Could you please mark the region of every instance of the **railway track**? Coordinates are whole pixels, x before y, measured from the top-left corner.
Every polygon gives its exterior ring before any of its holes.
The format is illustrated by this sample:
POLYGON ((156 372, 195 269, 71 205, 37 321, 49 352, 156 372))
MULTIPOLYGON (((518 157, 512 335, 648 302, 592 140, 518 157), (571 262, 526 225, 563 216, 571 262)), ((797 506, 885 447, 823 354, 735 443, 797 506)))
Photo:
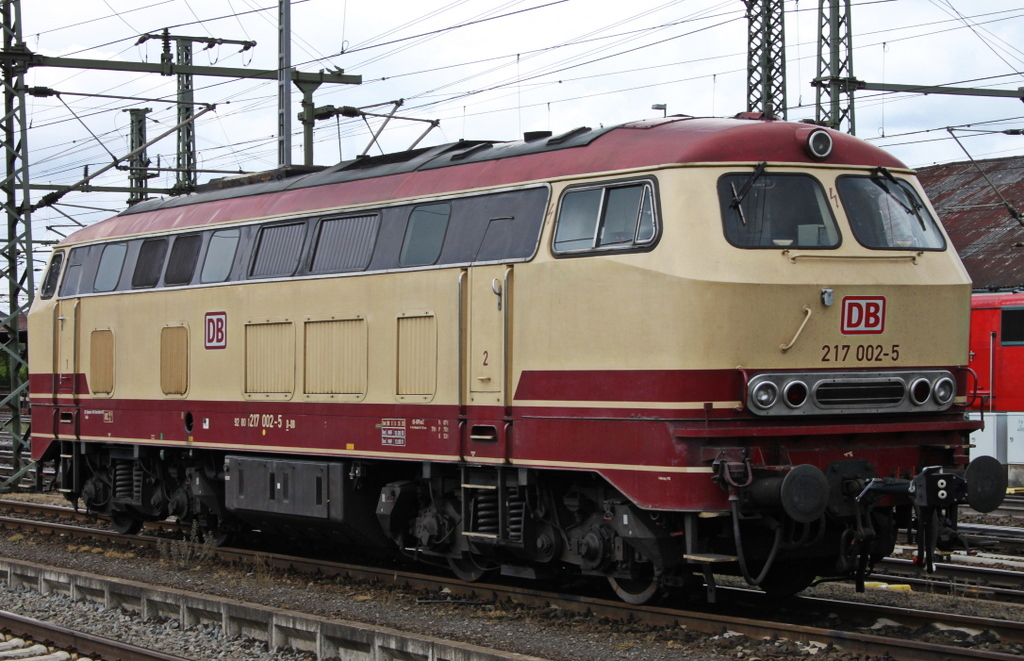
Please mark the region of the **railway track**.
MULTIPOLYGON (((756 639, 777 637, 805 644, 829 645, 848 652, 876 655, 886 653, 901 659, 1021 659, 1019 655, 906 639, 907 631, 951 629, 964 632, 988 631, 1009 645, 1024 645, 1024 623, 984 619, 975 617, 804 597, 793 600, 782 612, 761 593, 743 589, 721 588, 729 612, 697 611, 669 604, 663 607, 635 606, 583 594, 561 594, 516 586, 460 582, 451 578, 387 568, 383 569, 242 549, 220 548, 215 552, 222 561, 250 566, 259 565, 287 570, 342 577, 386 586, 391 585, 429 595, 422 603, 434 601, 475 604, 514 603, 543 609, 555 607, 568 612, 588 613, 615 621, 632 621, 656 627, 683 627, 713 635, 728 630, 756 639), (852 625, 843 630, 829 626, 793 623, 821 620, 821 613, 842 613, 837 621, 852 625), (870 627, 883 620, 895 627, 895 638, 871 633, 870 627), (766 621, 765 613, 777 613, 782 617, 766 621)), ((160 543, 160 539, 145 535, 126 537, 111 531, 0 516, 1 528, 81 538, 87 537, 123 545, 152 546, 160 543)))
POLYGON ((1024 528, 981 524, 961 524, 957 527, 964 533, 972 549, 981 552, 997 552, 1016 555, 1024 555, 1024 528))
MULTIPOLYGON (((99 527, 111 525, 109 520, 67 506, 5 499, 0 499, 0 511, 22 513, 34 516, 55 518, 62 520, 72 520, 96 525, 96 530, 100 530, 104 534, 111 534, 113 538, 124 538, 124 536, 99 527)), ((159 521, 143 523, 143 529, 150 532, 160 532, 179 535, 188 531, 187 527, 172 521, 159 521)))
POLYGON ((1001 516, 1024 517, 1024 494, 1008 494, 1005 499, 1002 505, 994 511, 989 514, 992 516, 1001 516))
POLYGON ((188 661, 183 658, 136 646, 126 642, 85 633, 0 610, 0 630, 10 633, 0 644, 0 658, 24 661, 69 661, 75 657, 80 661, 188 661))

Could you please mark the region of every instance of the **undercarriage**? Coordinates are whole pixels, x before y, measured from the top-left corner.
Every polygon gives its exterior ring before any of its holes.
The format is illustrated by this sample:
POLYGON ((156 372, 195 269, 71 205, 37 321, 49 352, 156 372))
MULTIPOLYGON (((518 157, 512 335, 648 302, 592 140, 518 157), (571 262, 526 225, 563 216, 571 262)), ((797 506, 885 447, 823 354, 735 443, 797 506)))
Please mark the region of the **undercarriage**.
POLYGON ((936 552, 963 546, 956 532, 957 505, 968 501, 977 509, 997 507, 1005 488, 1005 469, 977 459, 963 476, 930 468, 911 479, 878 478, 870 464, 860 461, 833 462, 823 470, 804 464, 784 472, 754 470, 740 458, 718 461, 708 487, 725 494, 727 505, 717 510, 657 511, 640 508, 596 473, 454 464, 351 460, 316 461, 305 458, 217 453, 209 451, 63 442, 56 485, 68 499, 110 519, 119 533, 136 534, 144 522, 174 518, 225 545, 239 533, 256 530, 295 540, 325 540, 340 546, 400 553, 418 561, 447 566, 462 580, 475 581, 491 574, 550 580, 592 577, 607 580, 621 600, 645 603, 674 588, 706 586, 708 599, 715 600, 715 574, 735 574, 771 594, 789 597, 821 579, 854 577, 861 588, 874 563, 892 553, 901 529, 918 545, 918 562, 929 571, 936 552))

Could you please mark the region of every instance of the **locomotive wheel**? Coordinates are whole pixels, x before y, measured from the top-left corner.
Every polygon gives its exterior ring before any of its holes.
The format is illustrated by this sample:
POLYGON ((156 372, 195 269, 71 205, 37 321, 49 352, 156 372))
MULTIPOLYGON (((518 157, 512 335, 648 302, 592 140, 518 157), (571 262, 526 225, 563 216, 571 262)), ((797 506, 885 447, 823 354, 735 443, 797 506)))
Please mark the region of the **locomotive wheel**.
POLYGON ((129 514, 121 512, 114 512, 110 514, 112 524, 116 532, 125 535, 134 535, 141 531, 143 525, 143 521, 134 517, 129 514))
POLYGON ((457 578, 466 582, 477 582, 492 570, 483 567, 478 563, 476 557, 471 554, 465 553, 460 558, 448 558, 448 563, 450 568, 457 578))
POLYGON ((776 562, 759 586, 764 592, 771 596, 782 599, 791 597, 804 590, 812 584, 817 575, 816 568, 807 564, 794 561, 776 562))
POLYGON ((608 581, 618 597, 623 601, 630 604, 637 605, 649 603, 662 594, 659 578, 653 576, 638 578, 624 578, 608 577, 608 581))

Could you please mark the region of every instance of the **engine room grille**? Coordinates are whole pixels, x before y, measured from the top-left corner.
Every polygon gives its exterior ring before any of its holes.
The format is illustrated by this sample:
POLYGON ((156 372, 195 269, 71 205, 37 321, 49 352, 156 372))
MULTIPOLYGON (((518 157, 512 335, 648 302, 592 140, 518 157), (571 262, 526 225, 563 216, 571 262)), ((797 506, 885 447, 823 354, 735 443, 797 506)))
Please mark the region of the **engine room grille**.
POLYGON ((900 404, 904 399, 906 387, 902 381, 884 380, 867 380, 860 382, 821 382, 815 390, 814 395, 818 405, 824 407, 877 406, 894 406, 900 404))

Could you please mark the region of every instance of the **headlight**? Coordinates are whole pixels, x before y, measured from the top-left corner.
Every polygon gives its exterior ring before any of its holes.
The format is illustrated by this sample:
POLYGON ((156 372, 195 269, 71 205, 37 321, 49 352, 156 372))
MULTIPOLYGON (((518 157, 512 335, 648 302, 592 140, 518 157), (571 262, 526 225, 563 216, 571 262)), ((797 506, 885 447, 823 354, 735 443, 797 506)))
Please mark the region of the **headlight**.
POLYGON ((806 145, 806 149, 811 156, 817 159, 822 160, 826 158, 831 154, 833 147, 833 141, 831 136, 826 130, 815 130, 809 134, 806 145))
POLYGON ((808 394, 808 387, 803 381, 794 381, 787 384, 784 389, 784 399, 787 405, 792 408, 798 408, 804 404, 807 400, 808 394))
POLYGON ((777 386, 773 383, 765 381, 754 387, 752 394, 752 400, 759 408, 766 409, 771 408, 777 401, 779 392, 777 386))
POLYGON ((927 402, 932 393, 932 386, 930 381, 925 378, 918 378, 911 383, 909 391, 911 400, 914 404, 920 406, 927 402))
POLYGON ((935 400, 939 405, 944 406, 948 405, 954 398, 956 390, 955 384, 951 378, 947 377, 943 377, 936 381, 933 390, 933 395, 935 400))

